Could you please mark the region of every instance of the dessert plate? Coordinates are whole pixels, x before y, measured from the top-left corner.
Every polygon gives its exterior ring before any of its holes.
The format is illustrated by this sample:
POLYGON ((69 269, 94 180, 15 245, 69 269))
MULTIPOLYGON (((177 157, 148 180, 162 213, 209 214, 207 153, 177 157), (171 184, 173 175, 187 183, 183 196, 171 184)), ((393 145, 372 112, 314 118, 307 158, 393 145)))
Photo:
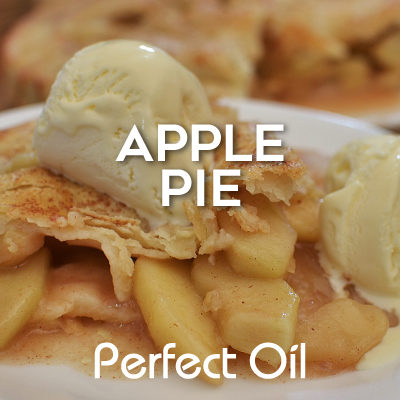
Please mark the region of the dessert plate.
MULTIPOLYGON (((190 399, 197 400, 231 400, 244 398, 278 400, 338 400, 379 400, 398 400, 400 391, 400 359, 390 365, 377 369, 344 373, 333 377, 310 380, 288 380, 285 382, 265 381, 241 378, 226 380, 222 386, 214 387, 197 380, 184 380, 175 374, 166 379, 160 377, 153 380, 145 378, 137 381, 115 381, 91 378, 76 372, 67 367, 39 366, 15 367, 0 365, 0 400, 107 400, 111 399, 126 400, 136 398, 141 400, 162 398, 164 400, 190 399)), ((286 145, 297 148, 314 150, 329 156, 350 140, 368 135, 384 134, 388 131, 358 120, 330 113, 311 110, 303 108, 253 100, 233 99, 223 99, 220 103, 237 108, 240 119, 262 123, 283 123, 286 129, 279 136, 286 145)), ((33 105, 0 113, 0 130, 38 117, 43 105, 33 105)))

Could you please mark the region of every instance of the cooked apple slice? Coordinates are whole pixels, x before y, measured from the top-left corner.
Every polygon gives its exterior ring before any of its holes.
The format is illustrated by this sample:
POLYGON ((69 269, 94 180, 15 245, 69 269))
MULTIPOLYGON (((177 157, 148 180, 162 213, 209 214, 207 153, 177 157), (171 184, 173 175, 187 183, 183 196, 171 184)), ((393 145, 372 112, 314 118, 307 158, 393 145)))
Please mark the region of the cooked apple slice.
POLYGON ((44 235, 39 233, 35 233, 19 230, 9 230, 0 236, 0 268, 4 268, 13 267, 23 262, 29 256, 36 252, 43 247, 44 241, 44 235))
POLYGON ((296 193, 290 200, 290 205, 282 204, 282 209, 290 225, 296 230, 298 237, 298 241, 303 242, 316 242, 319 237, 319 211, 322 195, 315 189, 306 194, 296 193))
POLYGON ((233 272, 226 259, 226 255, 222 252, 213 255, 212 261, 210 261, 210 256, 206 255, 198 256, 193 262, 193 266, 191 272, 191 278, 194 285, 195 289, 200 296, 205 297, 208 292, 228 286, 251 284, 256 279, 250 278, 246 278, 233 272))
POLYGON ((380 343, 387 331, 389 324, 388 319, 384 312, 376 306, 360 304, 353 300, 344 298, 335 300, 323 306, 305 320, 299 322, 296 332, 295 343, 306 343, 306 362, 329 362, 343 368, 356 364, 364 354, 375 346, 380 343))
POLYGON ((244 195, 241 201, 251 206, 256 207, 258 217, 269 225, 269 231, 259 231, 247 232, 242 229, 238 222, 225 211, 218 212, 218 220, 220 227, 224 229, 233 236, 234 240, 232 245, 226 251, 226 255, 232 269, 236 272, 250 277, 259 278, 280 278, 284 276, 289 266, 293 256, 297 235, 295 231, 287 221, 281 209, 279 204, 270 202, 265 196, 261 195, 248 196, 244 195))
MULTIPOLYGON (((182 355, 188 353, 196 355, 200 359, 201 367, 208 356, 222 353, 222 346, 217 340, 215 324, 210 315, 202 310, 202 298, 196 293, 190 278, 190 261, 166 260, 157 260, 144 257, 140 257, 135 264, 133 291, 156 347, 160 350, 167 344, 176 342, 176 348, 170 350, 175 352, 177 358, 182 355)), ((202 369, 199 377, 211 383, 222 384, 222 364, 219 359, 214 359, 209 363, 209 368, 212 373, 221 375, 219 379, 210 378, 202 369)))
MULTIPOLYGON (((223 256, 218 255, 212 265, 208 260, 208 256, 201 256, 195 260, 191 276, 197 290, 203 295, 207 293, 204 303, 204 308, 211 311, 218 327, 219 333, 224 341, 235 349, 247 353, 251 353, 255 347, 263 343, 270 342, 277 344, 287 353, 293 343, 297 321, 299 298, 290 286, 283 279, 256 279, 243 277, 233 273, 229 268, 223 256)), ((267 348, 258 352, 258 358, 274 366, 278 366, 281 360, 279 354, 273 349, 267 348)))
POLYGON ((5 347, 10 341, 23 327, 28 321, 33 314, 43 295, 45 286, 47 272, 50 266, 50 253, 48 249, 43 248, 26 259, 25 263, 13 268, 4 268, 0 269, 0 348, 5 347))

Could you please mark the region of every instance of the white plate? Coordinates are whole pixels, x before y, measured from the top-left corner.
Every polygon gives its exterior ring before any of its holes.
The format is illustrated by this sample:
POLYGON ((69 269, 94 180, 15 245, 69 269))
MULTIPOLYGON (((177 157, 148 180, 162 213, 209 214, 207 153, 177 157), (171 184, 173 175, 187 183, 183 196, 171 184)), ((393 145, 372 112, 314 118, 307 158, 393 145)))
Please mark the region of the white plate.
MULTIPOLYGON (((10 367, 0 366, 0 400, 111 400, 152 399, 175 400, 186 399, 229 400, 242 398, 278 400, 335 400, 339 399, 348 400, 398 400, 400 396, 400 360, 396 364, 379 369, 361 372, 352 372, 328 378, 302 381, 298 380, 284 383, 256 382, 240 379, 228 380, 220 387, 212 387, 200 381, 188 381, 173 375, 167 379, 143 380, 129 382, 121 381, 96 380, 73 371, 66 367, 10 367)), ((286 145, 317 150, 326 154, 332 154, 343 144, 357 137, 386 133, 383 129, 350 118, 322 112, 258 101, 227 99, 223 103, 238 107, 240 118, 257 122, 285 124, 285 132, 281 135, 286 145)), ((10 127, 37 117, 41 109, 40 104, 0 113, 0 128, 10 127)))
POLYGON ((384 127, 388 129, 392 129, 398 131, 400 127, 400 103, 398 100, 397 103, 391 106, 375 109, 369 110, 365 112, 359 112, 352 116, 367 122, 384 127))

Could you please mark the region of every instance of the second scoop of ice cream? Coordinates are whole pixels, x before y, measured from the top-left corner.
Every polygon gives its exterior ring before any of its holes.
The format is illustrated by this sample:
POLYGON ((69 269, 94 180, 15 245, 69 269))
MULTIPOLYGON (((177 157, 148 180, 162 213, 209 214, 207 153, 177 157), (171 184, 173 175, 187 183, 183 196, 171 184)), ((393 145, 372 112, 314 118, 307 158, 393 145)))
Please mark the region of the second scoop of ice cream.
POLYGON ((150 152, 157 155, 157 124, 178 124, 190 132, 191 124, 212 123, 212 117, 208 100, 200 83, 193 74, 163 51, 141 42, 125 40, 116 40, 96 44, 81 50, 66 64, 57 77, 35 131, 34 143, 40 164, 66 176, 79 183, 86 184, 119 200, 131 207, 154 228, 168 222, 187 226, 188 222, 182 207, 183 195, 168 207, 161 206, 162 169, 182 169, 188 172, 195 182, 197 169, 202 168, 200 163, 192 162, 190 147, 169 154, 166 162, 146 162, 143 157, 127 157, 123 163, 115 161, 133 125, 137 126, 150 152))
POLYGON ((400 138, 393 135, 384 135, 358 140, 346 146, 337 153, 329 166, 327 176, 327 188, 329 193, 324 199, 321 209, 322 263, 325 269, 332 275, 342 275, 355 285, 365 295, 400 296, 400 138))

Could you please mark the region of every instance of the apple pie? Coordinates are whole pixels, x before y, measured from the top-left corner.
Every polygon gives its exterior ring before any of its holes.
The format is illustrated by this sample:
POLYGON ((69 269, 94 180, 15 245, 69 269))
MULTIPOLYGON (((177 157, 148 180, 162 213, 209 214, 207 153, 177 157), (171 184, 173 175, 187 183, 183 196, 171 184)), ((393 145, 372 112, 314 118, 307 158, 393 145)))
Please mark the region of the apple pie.
POLYGON ((127 38, 147 41, 167 51, 199 77, 211 97, 226 95, 249 96, 308 104, 322 108, 331 99, 344 101, 346 108, 352 102, 359 102, 373 92, 375 97, 395 95, 400 85, 400 2, 389 0, 378 1, 348 0, 331 1, 327 0, 251 0, 246 2, 214 0, 198 1, 174 0, 118 0, 111 2, 104 0, 75 0, 66 2, 45 1, 14 26, 3 45, 3 58, 8 82, 13 94, 13 105, 45 100, 56 75, 66 61, 79 49, 95 42, 117 38, 127 38))
MULTIPOLYGON (((347 368, 353 368, 362 355, 381 341, 389 326, 388 317, 378 307, 362 304, 350 298, 337 299, 318 262, 315 243, 318 239, 318 210, 322 193, 308 173, 306 166, 292 149, 284 149, 285 162, 277 162, 226 162, 219 151, 215 156, 215 166, 222 169, 241 168, 241 177, 231 177, 241 190, 228 194, 241 199, 242 207, 200 207, 187 200, 184 205, 186 214, 192 224, 187 228, 168 223, 152 231, 134 210, 87 186, 74 183, 39 166, 31 147, 34 122, 0 132, 0 290, 5 299, 0 308, 0 362, 18 364, 55 361, 72 365, 91 374, 94 348, 103 341, 112 341, 120 346, 122 356, 133 348, 144 357, 159 351, 168 343, 176 343, 176 356, 189 352, 204 360, 208 355, 221 353, 223 345, 237 352, 239 362, 230 366, 237 369, 241 359, 260 343, 274 342, 288 354, 294 344, 306 343, 308 376, 336 373, 347 368)), ((236 130, 237 153, 254 154, 256 141, 253 124, 241 123, 236 130)), ((278 353, 265 348, 258 356, 265 372, 273 370, 279 365, 278 353)), ((222 383, 222 378, 215 379, 203 374, 201 378, 216 385, 222 383)), ((209 365, 215 373, 221 373, 221 364, 215 360, 209 365)), ((121 371, 112 370, 111 376, 121 376, 121 371)))

